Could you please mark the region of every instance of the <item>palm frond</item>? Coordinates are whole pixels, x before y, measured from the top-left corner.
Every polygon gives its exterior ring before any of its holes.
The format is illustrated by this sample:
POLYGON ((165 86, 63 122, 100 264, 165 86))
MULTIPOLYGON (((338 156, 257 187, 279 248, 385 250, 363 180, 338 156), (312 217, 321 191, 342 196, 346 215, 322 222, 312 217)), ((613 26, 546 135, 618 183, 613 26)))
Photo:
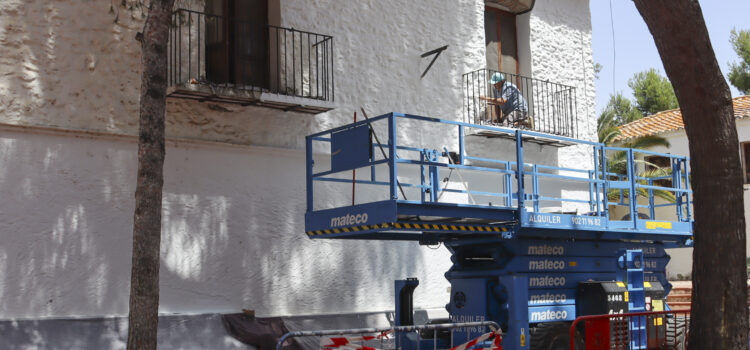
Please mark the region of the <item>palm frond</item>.
MULTIPOLYGON (((608 201, 613 202, 619 202, 620 198, 620 191, 622 191, 622 195, 625 200, 629 198, 629 189, 610 189, 607 194, 608 201)), ((669 203, 676 203, 676 197, 673 192, 665 190, 653 190, 654 197, 663 199, 669 203)), ((638 188, 636 192, 637 197, 640 197, 648 199, 649 197, 648 189, 638 188)))
POLYGON ((629 148, 640 149, 648 148, 656 146, 662 146, 668 148, 671 146, 668 140, 662 137, 654 135, 648 135, 639 137, 629 142, 624 144, 623 147, 629 148))
POLYGON ((605 129, 598 130, 598 134, 599 142, 604 144, 607 145, 611 144, 615 138, 621 134, 620 130, 616 127, 609 127, 605 129))

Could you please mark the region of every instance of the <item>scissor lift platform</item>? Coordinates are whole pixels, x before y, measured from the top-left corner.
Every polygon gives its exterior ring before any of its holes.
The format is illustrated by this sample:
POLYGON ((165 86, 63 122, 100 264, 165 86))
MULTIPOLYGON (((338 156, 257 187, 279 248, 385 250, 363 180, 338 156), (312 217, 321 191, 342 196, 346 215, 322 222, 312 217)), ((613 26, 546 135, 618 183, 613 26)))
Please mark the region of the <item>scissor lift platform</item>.
MULTIPOLYGON (((435 242, 478 236, 496 236, 503 239, 526 238, 594 239, 599 240, 658 241, 682 246, 689 243, 692 236, 691 197, 686 157, 625 148, 609 147, 599 143, 534 132, 395 113, 384 115, 307 136, 307 197, 306 232, 310 238, 401 240, 435 242), (524 162, 524 140, 531 137, 587 150, 590 158, 578 168, 566 168, 553 165, 524 162), (495 151, 509 159, 494 159, 472 156, 466 145, 466 135, 477 135, 483 132, 505 135, 515 141, 515 149, 495 151), (644 176, 642 156, 660 156, 670 159, 671 169, 662 177, 644 176), (453 150, 429 144, 432 140, 417 142, 408 136, 421 131, 454 135, 453 150), (349 190, 351 194, 344 204, 316 203, 318 196, 328 199, 333 191, 343 198, 349 190), (608 156, 617 152, 624 163, 618 164, 616 172, 608 163, 608 156), (613 220, 610 212, 616 207, 628 213, 623 219, 613 220), (660 194, 671 193, 674 201, 659 202, 660 194)), ((549 152, 557 152, 559 148, 550 148, 549 152)))

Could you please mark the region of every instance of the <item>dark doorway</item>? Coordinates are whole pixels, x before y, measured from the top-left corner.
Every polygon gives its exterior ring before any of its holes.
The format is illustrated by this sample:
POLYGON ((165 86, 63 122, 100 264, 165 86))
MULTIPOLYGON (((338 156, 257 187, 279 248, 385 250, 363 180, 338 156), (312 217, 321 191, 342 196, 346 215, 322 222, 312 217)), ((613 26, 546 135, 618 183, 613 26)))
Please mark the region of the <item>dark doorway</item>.
POLYGON ((742 142, 741 144, 742 158, 742 163, 745 174, 745 179, 744 183, 746 184, 750 184, 750 142, 742 142))
POLYGON ((206 45, 205 49, 206 65, 205 69, 207 78, 210 82, 221 84, 229 83, 238 86, 248 86, 268 88, 269 57, 268 52, 268 0, 206 0, 205 9, 206 15, 206 45))
POLYGON ((516 19, 515 15, 489 6, 485 8, 485 31, 487 68, 492 70, 515 74, 519 74, 518 61, 517 39, 516 26, 516 19))

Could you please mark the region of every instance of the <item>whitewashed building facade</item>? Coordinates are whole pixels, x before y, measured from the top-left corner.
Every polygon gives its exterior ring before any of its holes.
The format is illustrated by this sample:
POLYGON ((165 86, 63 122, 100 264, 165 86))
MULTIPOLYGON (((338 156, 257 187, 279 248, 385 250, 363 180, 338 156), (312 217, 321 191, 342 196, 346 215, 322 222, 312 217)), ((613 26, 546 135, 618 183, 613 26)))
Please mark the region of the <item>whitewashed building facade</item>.
MULTIPOLYGON (((350 122, 361 106, 372 116, 393 111, 457 120, 466 120, 466 73, 489 68, 575 88, 575 137, 592 140, 595 133, 592 45, 589 0, 470 0, 402 1, 210 0, 177 2, 170 47, 170 86, 166 117, 167 141, 164 190, 160 312, 167 314, 229 313, 251 308, 259 316, 277 316, 380 312, 393 309, 393 279, 416 276, 422 281, 415 295, 415 307, 441 310, 449 297, 444 273, 451 265, 446 249, 433 250, 408 242, 312 241, 304 233, 305 192, 304 135, 350 122), (448 45, 434 61, 421 54, 448 45)), ((11 0, 0 2, 0 295, 0 320, 19 320, 126 317, 128 309, 140 78, 140 45, 134 38, 145 22, 141 8, 123 8, 119 1, 11 0)), ((575 147, 559 148, 539 145, 537 151, 561 166, 574 164, 591 153, 575 147)), ((512 154, 515 149, 499 147, 488 141, 486 151, 512 154)), ((424 134, 414 129, 414 137, 450 137, 424 134)))

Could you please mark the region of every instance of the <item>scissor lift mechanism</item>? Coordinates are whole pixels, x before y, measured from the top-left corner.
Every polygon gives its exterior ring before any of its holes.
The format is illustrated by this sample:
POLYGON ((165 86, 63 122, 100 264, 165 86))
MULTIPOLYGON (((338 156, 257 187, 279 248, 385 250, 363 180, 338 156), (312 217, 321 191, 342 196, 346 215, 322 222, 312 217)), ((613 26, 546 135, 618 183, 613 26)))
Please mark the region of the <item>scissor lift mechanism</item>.
MULTIPOLYGON (((577 286, 583 281, 626 281, 630 295, 644 297, 644 285, 659 282, 667 294, 671 286, 666 279, 665 268, 670 258, 663 249, 692 246, 691 195, 687 157, 609 146, 599 143, 540 133, 395 113, 390 113, 311 135, 306 137, 307 207, 305 220, 308 237, 317 239, 413 240, 426 244, 442 242, 453 254, 454 265, 446 274, 452 285, 451 301, 446 307, 455 321, 497 321, 510 335, 503 340, 507 349, 528 348, 529 342, 522 341, 532 325, 574 320, 583 302, 576 303, 577 286), (580 169, 524 162, 524 144, 531 139, 572 145, 590 150, 590 162, 580 169), (492 134, 515 140, 515 153, 510 160, 471 156, 466 147, 466 139, 477 134, 492 134), (410 133, 438 129, 456 133, 452 152, 446 147, 425 147, 407 137, 410 133), (639 174, 640 156, 660 156, 670 159, 671 175, 655 178, 639 174), (353 187, 360 187, 359 202, 353 200, 337 205, 324 201, 316 202, 316 198, 330 199, 334 186, 353 187), (607 154, 624 151, 625 172, 615 173, 609 170, 607 154), (626 207, 629 219, 615 220, 610 217, 610 207, 626 207), (577 192, 589 195, 568 197, 558 183, 573 183, 577 192), (674 193, 675 203, 658 203, 658 191, 674 193), (654 220, 664 207, 674 207, 674 215, 666 219, 654 220), (452 172, 458 172, 461 181, 447 182, 440 179, 452 172), (497 187, 489 190, 472 182, 480 178, 497 187), (544 211, 547 203, 562 204, 556 212, 544 211), (587 208, 576 212, 564 209, 566 205, 587 208), (639 272, 643 279, 639 285, 636 277, 639 272), (643 259, 634 265, 633 256, 643 259)), ((642 307, 643 300, 634 300, 629 306, 635 310, 642 307)))

